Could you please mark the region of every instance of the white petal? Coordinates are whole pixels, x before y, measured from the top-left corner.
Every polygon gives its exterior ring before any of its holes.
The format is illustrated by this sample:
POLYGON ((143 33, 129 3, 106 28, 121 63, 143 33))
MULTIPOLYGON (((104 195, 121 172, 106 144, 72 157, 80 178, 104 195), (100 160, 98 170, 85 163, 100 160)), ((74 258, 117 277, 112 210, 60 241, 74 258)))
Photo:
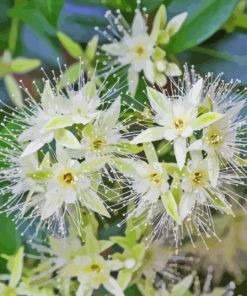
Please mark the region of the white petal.
POLYGON ((141 35, 145 33, 146 33, 146 23, 143 17, 141 11, 137 9, 135 14, 132 26, 132 36, 136 36, 141 35))
POLYGON ((135 95, 138 84, 139 78, 138 73, 130 68, 129 67, 128 74, 128 87, 131 94, 133 96, 135 95))
POLYGON ((186 97, 187 97, 190 103, 194 106, 198 105, 202 91, 203 85, 203 79, 199 79, 192 87, 190 91, 189 92, 186 97))
POLYGON ((120 110, 121 104, 120 98, 117 98, 109 108, 109 109, 105 111, 104 116, 102 120, 102 123, 101 128, 103 128, 105 132, 106 131, 113 128, 116 124, 118 120, 120 114, 120 110))
POLYGON ((147 60, 149 61, 146 61, 144 69, 144 74, 146 78, 149 82, 153 84, 154 82, 154 77, 153 62, 152 64, 151 60, 147 60))
POLYGON ((131 141, 131 144, 137 144, 142 143, 155 141, 160 140, 164 138, 164 128, 162 127, 151 127, 153 128, 148 128, 148 129, 144 131, 131 141))
POLYGON ((186 159, 186 139, 182 137, 179 137, 174 140, 174 152, 177 162, 178 167, 181 171, 185 163, 186 159))
POLYGON ((198 140, 196 141, 189 146, 189 150, 191 151, 196 150, 202 150, 203 146, 202 140, 198 140))
POLYGON ((107 52, 112 55, 117 56, 121 56, 125 54, 126 53, 125 48, 122 44, 123 43, 118 42, 114 43, 101 45, 103 46, 101 47, 103 51, 107 52))
POLYGON ((183 131, 182 130, 181 136, 186 138, 192 136, 193 132, 193 128, 189 125, 188 126, 187 125, 183 131))
POLYGON ((155 112, 159 114, 162 118, 163 117, 165 112, 171 112, 171 103, 168 99, 162 92, 158 91, 151 87, 147 87, 147 95, 151 105, 155 112))
POLYGON ((45 144, 51 141, 51 138, 49 137, 42 137, 44 138, 37 139, 32 142, 29 144, 27 146, 24 150, 21 156, 22 157, 29 155, 37 151, 45 145, 43 144, 45 144))
POLYGON ((52 215, 56 213, 61 207, 63 203, 63 199, 61 197, 60 192, 58 193, 54 190, 49 192, 48 192, 45 197, 46 199, 42 212, 41 217, 42 220, 44 220, 48 218, 52 215))
POLYGON ((180 14, 179 14, 174 17, 168 22, 166 30, 168 31, 170 36, 171 36, 178 32, 180 28, 185 20, 188 14, 189 13, 185 12, 180 14))
POLYGON ((208 167, 209 177, 211 183, 215 188, 217 185, 217 184, 219 173, 220 167, 219 159, 216 153, 214 152, 210 153, 209 153, 206 159, 207 159, 208 163, 208 167))
POLYGON ((104 287, 111 293, 114 292, 114 295, 117 296, 124 296, 124 294, 117 281, 112 277, 110 277, 109 280, 104 283, 104 287))
POLYGON ((175 139, 176 137, 176 133, 174 129, 165 129, 164 136, 165 139, 169 141, 171 141, 175 139))
POLYGON ((193 194, 183 194, 179 205, 179 213, 181 220, 185 219, 189 213, 192 209, 195 203, 195 195, 193 194))

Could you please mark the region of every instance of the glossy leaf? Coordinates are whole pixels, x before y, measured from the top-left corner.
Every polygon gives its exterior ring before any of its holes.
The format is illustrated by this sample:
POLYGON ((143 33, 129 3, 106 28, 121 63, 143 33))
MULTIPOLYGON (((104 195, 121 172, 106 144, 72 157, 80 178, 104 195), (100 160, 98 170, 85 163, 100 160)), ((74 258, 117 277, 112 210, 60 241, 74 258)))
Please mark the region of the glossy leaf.
POLYGON ((169 44, 166 49, 170 52, 180 52, 192 47, 202 42, 212 35, 221 27, 231 14, 235 6, 238 2, 238 0, 224 1, 226 0, 209 0, 207 1, 202 1, 200 5, 196 11, 188 17, 179 32, 172 37, 169 44))

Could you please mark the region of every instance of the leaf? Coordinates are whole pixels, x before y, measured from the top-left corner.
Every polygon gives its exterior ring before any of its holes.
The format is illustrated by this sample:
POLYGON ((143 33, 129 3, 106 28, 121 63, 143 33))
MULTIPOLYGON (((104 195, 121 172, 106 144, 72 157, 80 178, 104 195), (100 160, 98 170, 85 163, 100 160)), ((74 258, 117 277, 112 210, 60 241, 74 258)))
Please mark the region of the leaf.
POLYGON ((193 130, 199 130, 210 125, 211 124, 220 119, 225 115, 223 114, 222 114, 214 112, 207 112, 209 113, 205 113, 197 118, 191 122, 191 126, 195 129, 193 130))
POLYGON ((178 223, 182 222, 180 220, 180 218, 178 212, 178 208, 175 199, 170 191, 167 192, 161 196, 161 199, 165 208, 170 216, 178 223))
POLYGON ((44 37, 48 36, 47 35, 51 36, 55 36, 56 34, 56 30, 53 25, 51 25, 45 16, 40 10, 35 7, 34 3, 29 3, 26 5, 19 5, 15 7, 10 9, 8 12, 10 16, 19 19, 31 27, 37 32, 44 37))
MULTIPOLYGON (((0 217, 0 225, 1 229, 4 229, 4 237, 2 234, 0 237, 0 253, 9 255, 14 254, 17 250, 21 243, 21 236, 19 232, 17 231, 14 223, 11 219, 10 217, 6 217, 5 215, 1 214, 0 217)), ((2 258, 0 261, 0 270, 3 271, 5 270, 6 263, 2 258)))
POLYGON ((16 106, 21 107, 23 103, 23 99, 21 91, 18 84, 15 79, 12 75, 8 75, 4 77, 4 81, 6 88, 7 91, 11 100, 16 106))
POLYGON ((23 74, 29 72, 34 69, 41 65, 41 61, 37 59, 30 59, 22 57, 21 57, 14 59, 11 63, 11 68, 14 73, 23 74))
POLYGON ((238 0, 227 1, 223 0, 210 0, 206 1, 202 1, 199 7, 193 14, 188 17, 179 32, 172 37, 166 49, 168 52, 173 53, 180 52, 199 44, 215 33, 225 22, 231 14, 235 6, 238 2, 238 0))
POLYGON ((77 59, 78 58, 83 56, 84 54, 82 50, 80 45, 74 41, 68 36, 61 32, 59 32, 58 31, 57 36, 61 43, 67 51, 71 56, 77 59))

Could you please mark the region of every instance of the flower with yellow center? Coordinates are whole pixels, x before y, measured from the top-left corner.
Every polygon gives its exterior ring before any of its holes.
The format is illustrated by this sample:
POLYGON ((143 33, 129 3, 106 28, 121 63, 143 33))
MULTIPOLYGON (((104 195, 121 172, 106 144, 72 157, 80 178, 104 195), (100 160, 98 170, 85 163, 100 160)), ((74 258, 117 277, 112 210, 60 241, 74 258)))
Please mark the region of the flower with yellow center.
POLYGON ((186 160, 187 148, 187 138, 190 138, 194 132, 210 125, 224 116, 218 113, 210 112, 200 115, 199 114, 198 110, 201 99, 203 84, 203 79, 200 79, 186 90, 187 91, 176 98, 166 96, 166 95, 151 88, 147 88, 147 92, 150 103, 155 113, 154 122, 157 126, 152 127, 145 130, 132 140, 133 144, 143 143, 165 139, 169 141, 173 141, 174 148, 174 152, 179 169, 182 170, 186 160))
POLYGON ((139 78, 139 74, 142 70, 145 77, 149 82, 153 83, 157 82, 160 86, 164 86, 166 82, 166 75, 177 76, 181 74, 181 72, 177 65, 173 63, 168 63, 164 58, 166 53, 157 45, 164 44, 164 35, 166 35, 166 41, 179 30, 183 23, 188 13, 182 13, 170 20, 166 27, 166 9, 162 4, 155 17, 150 35, 148 32, 147 22, 140 9, 136 9, 135 15, 130 29, 120 12, 117 18, 109 11, 106 15, 110 23, 110 35, 113 35, 113 38, 109 38, 110 43, 102 45, 102 50, 109 56, 113 58, 112 65, 120 64, 117 68, 127 66, 128 68, 128 84, 131 94, 134 95, 137 88, 139 78), (161 32, 162 34, 163 38, 159 38, 161 32))

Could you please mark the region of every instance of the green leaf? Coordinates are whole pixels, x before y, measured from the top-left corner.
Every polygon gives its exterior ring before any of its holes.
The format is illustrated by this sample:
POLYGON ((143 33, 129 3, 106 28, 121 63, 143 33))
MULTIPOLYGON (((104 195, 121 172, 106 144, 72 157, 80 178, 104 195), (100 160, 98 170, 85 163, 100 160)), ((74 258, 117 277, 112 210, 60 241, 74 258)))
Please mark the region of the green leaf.
POLYGON ((207 112, 209 113, 205 113, 197 118, 191 122, 191 126, 195 129, 193 130, 199 130, 210 125, 211 124, 220 119, 225 115, 223 114, 212 112, 207 112))
MULTIPOLYGON (((6 254, 10 255, 14 254, 17 250, 21 243, 21 237, 20 233, 16 230, 16 227, 14 223, 11 219, 10 217, 6 217, 5 215, 1 214, 0 217, 0 225, 1 229, 4 229, 4 237, 3 234, 0 238, 0 253, 2 254, 6 254)), ((2 258, 0 261, 0 270, 3 271, 5 270, 6 263, 2 258)))
POLYGON ((41 62, 40 60, 36 59, 31 59, 20 57, 15 59, 11 62, 11 68, 14 73, 20 73, 20 74, 29 72, 34 69, 40 66, 41 62))
POLYGON ((162 199, 163 204, 167 211, 170 216, 178 223, 182 222, 180 220, 180 218, 178 212, 178 208, 175 199, 170 191, 167 192, 161 196, 161 201, 162 199))
POLYGON ((188 17, 179 32, 172 37, 166 49, 168 51, 173 53, 180 52, 199 44, 215 33, 225 22, 231 14, 235 6, 238 2, 238 0, 224 1, 226 0, 208 0, 206 1, 202 1, 197 11, 188 17))
POLYGON ((67 51, 71 56, 77 59, 78 58, 83 56, 84 54, 82 50, 80 45, 74 41, 69 37, 63 33, 58 31, 57 36, 61 43, 67 51))
POLYGON ((23 99, 21 91, 18 84, 15 79, 12 75, 8 75, 4 77, 4 80, 5 86, 11 100, 16 106, 21 107, 23 103, 23 99))
POLYGON ((13 8, 8 11, 9 15, 18 19, 19 19, 31 27, 41 35, 44 37, 51 36, 55 36, 56 34, 56 30, 53 25, 50 24, 46 17, 34 4, 35 3, 29 3, 26 5, 20 5, 13 8))

